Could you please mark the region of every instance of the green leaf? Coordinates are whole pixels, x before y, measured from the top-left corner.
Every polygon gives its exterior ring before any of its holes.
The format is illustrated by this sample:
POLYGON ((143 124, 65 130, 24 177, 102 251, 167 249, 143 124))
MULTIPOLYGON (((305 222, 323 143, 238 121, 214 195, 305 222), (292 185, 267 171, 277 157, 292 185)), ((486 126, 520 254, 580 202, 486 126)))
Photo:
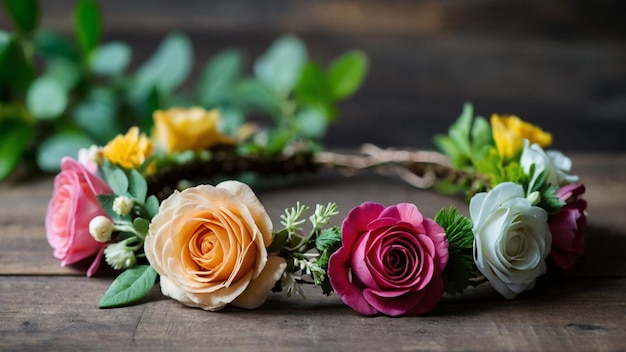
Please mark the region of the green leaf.
POLYGON ((143 234, 144 236, 148 233, 150 222, 144 218, 138 217, 133 220, 133 228, 139 233, 143 234))
POLYGON ((60 84, 52 78, 44 76, 41 76, 34 81, 29 88, 27 94, 27 105, 32 114, 37 118, 43 120, 54 119, 60 116, 64 111, 68 102, 68 98, 66 92, 60 84))
POLYGON ((289 231, 286 229, 284 229, 280 231, 272 234, 272 240, 271 244, 267 247, 267 252, 270 253, 278 253, 281 249, 285 243, 289 235, 289 231))
POLYGON ((145 201, 147 193, 147 183, 144 177, 135 169, 131 169, 128 173, 128 190, 129 194, 133 197, 136 202, 143 204, 145 201))
POLYGON ((472 146, 474 156, 473 160, 478 160, 483 157, 487 152, 490 147, 494 145, 491 127, 488 121, 484 118, 480 117, 475 117, 471 130, 472 146))
MULTIPOLYGON (((0 92, 4 89, 17 93, 20 95, 26 91, 34 76, 34 72, 31 65, 26 59, 22 45, 15 36, 4 31, 0 30, 0 92)), ((3 101, 6 97, 1 97, 3 101)))
POLYGON ((246 79, 238 83, 235 91, 238 104, 247 110, 259 110, 274 116, 280 113, 280 102, 278 96, 268 87, 259 81, 252 79, 246 79))
POLYGON ((296 98, 299 103, 304 104, 318 103, 321 102, 325 103, 331 101, 330 96, 329 87, 325 73, 319 65, 312 61, 309 61, 303 66, 300 78, 296 87, 296 98))
POLYGON ((105 176, 106 181, 114 192, 118 195, 126 195, 128 190, 129 185, 129 181, 127 175, 123 170, 109 162, 103 162, 103 169, 105 176))
POLYGON ((471 220, 460 214, 455 207, 441 209, 435 217, 434 221, 444 229, 448 241, 449 251, 450 254, 454 254, 473 247, 474 237, 472 229, 472 224, 471 220))
POLYGON ((121 42, 110 42, 97 47, 90 56, 89 63, 91 71, 96 74, 106 76, 118 75, 124 72, 130 63, 132 54, 130 46, 128 44, 121 42))
POLYGON ((341 56, 332 63, 328 72, 328 79, 331 95, 334 100, 339 100, 347 98, 357 90, 365 78, 368 68, 368 59, 365 53, 361 51, 355 50, 341 56))
POLYGON ((145 93, 155 86, 163 93, 171 93, 185 81, 191 69, 193 57, 192 47, 189 39, 182 34, 176 33, 171 33, 162 41, 153 56, 138 69, 137 74, 137 80, 138 88, 145 93))
POLYGON ((18 30, 24 33, 29 34, 33 32, 37 26, 40 18, 40 9, 37 0, 4 0, 4 5, 7 13, 13 21, 18 30))
POLYGON ((126 306, 136 302, 146 296, 155 284, 157 276, 157 272, 149 265, 138 265, 134 267, 127 269, 115 279, 98 304, 98 308, 109 308, 126 306))
POLYGON ((146 200, 145 205, 145 209, 151 219, 152 218, 158 213, 159 209, 159 203, 158 198, 154 195, 150 195, 146 200))
POLYGON ((243 56, 239 50, 227 49, 216 55, 212 60, 208 62, 203 70, 198 86, 197 95, 203 106, 208 107, 214 107, 229 102, 233 98, 235 82, 239 79, 243 70, 244 61, 243 56))
POLYGON ((463 294, 464 289, 468 287, 470 283, 470 279, 474 277, 477 271, 471 251, 465 251, 463 254, 459 253, 449 256, 448 262, 442 276, 444 283, 444 292, 448 294, 463 294))
POLYGON ((254 73, 259 80, 276 91, 279 95, 284 96, 294 88, 300 76, 301 70, 307 58, 307 49, 300 39, 291 35, 286 35, 279 38, 270 45, 269 49, 254 62, 254 73))
POLYGON ((339 227, 335 226, 324 230, 317 236, 315 241, 316 247, 320 252, 327 250, 341 244, 341 231, 339 227))
POLYGON ((33 132, 31 127, 26 121, 15 119, 0 119, 0 180, 4 179, 10 175, 19 163, 25 150, 29 143, 33 132))
POLYGON ((325 135, 327 128, 327 120, 324 114, 320 110, 313 108, 307 107, 297 112, 296 117, 296 121, 298 128, 298 130, 301 135, 309 138, 320 139, 325 135))
POLYGON ((87 136, 80 132, 74 132, 69 131, 58 133, 47 139, 40 145, 37 151, 37 163, 40 169, 47 172, 56 172, 60 170, 60 163, 62 158, 66 156, 76 157, 80 148, 86 148, 93 144, 93 141, 87 136))
POLYGON ((74 20, 75 30, 79 44, 84 54, 89 55, 97 45, 99 41, 101 33, 101 20, 100 13, 97 2, 94 0, 78 0, 78 2, 74 14, 74 20))
POLYGON ((42 30, 37 32, 35 39, 35 44, 36 50, 46 57, 63 57, 77 64, 81 63, 81 57, 79 52, 72 41, 62 34, 52 30, 42 30))
POLYGON ((76 125, 91 135, 101 144, 105 144, 116 136, 122 129, 120 122, 117 118, 118 108, 118 102, 114 92, 105 88, 93 88, 88 91, 86 95, 71 111, 71 116, 76 125))
POLYGON ((78 84, 81 79, 82 71, 81 73, 80 67, 70 60, 63 57, 54 57, 49 60, 46 69, 45 76, 57 82, 62 89, 66 92, 68 92, 74 88, 78 84))

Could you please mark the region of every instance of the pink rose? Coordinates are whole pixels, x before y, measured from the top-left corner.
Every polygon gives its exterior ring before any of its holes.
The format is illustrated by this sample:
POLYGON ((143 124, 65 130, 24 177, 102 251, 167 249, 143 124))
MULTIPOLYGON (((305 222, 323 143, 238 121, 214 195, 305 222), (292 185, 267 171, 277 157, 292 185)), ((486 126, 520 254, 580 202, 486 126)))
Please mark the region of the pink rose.
POLYGON ((443 228, 431 219, 424 218, 415 205, 405 203, 387 207, 377 203, 366 202, 350 211, 342 225, 342 247, 331 256, 328 269, 328 274, 332 287, 345 303, 361 314, 370 315, 381 313, 392 316, 408 316, 421 314, 435 307, 443 293, 444 287, 441 275, 448 261, 448 243, 443 228))
POLYGON ((99 254, 87 272, 87 276, 93 275, 98 268, 105 243, 99 243, 89 234, 89 223, 94 217, 105 214, 98 201, 96 195, 101 194, 112 194, 113 192, 106 182, 92 173, 77 161, 66 156, 61 163, 61 171, 55 178, 53 194, 48 206, 45 223, 48 242, 54 250, 54 256, 61 260, 62 267, 71 264, 96 254, 99 254))
POLYGON ((552 243, 551 256, 556 265, 563 269, 568 269, 573 267, 578 257, 584 253, 584 234, 587 222, 586 212, 587 202, 581 197, 586 188, 581 184, 570 184, 560 188, 557 192, 557 196, 567 204, 561 208, 560 212, 552 216, 549 221, 549 225, 552 236, 552 243))

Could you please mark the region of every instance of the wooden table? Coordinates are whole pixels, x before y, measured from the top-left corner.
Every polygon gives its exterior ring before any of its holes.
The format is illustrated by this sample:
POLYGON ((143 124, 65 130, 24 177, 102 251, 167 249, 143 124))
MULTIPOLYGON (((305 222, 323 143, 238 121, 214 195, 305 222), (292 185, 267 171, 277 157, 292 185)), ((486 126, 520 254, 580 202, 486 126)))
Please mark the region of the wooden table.
MULTIPOLYGON (((129 308, 101 310, 95 306, 112 280, 112 276, 102 275, 91 279, 84 277, 85 267, 60 267, 45 239, 44 216, 52 188, 52 177, 38 177, 0 185, 0 350, 198 350, 353 351, 376 350, 622 350, 626 349, 626 268, 624 257, 626 246, 626 153, 614 154, 573 154, 575 170, 587 186, 589 225, 587 233, 587 253, 576 269, 564 275, 543 278, 536 289, 512 301, 505 301, 487 285, 471 290, 464 297, 445 297, 433 313, 413 318, 362 317, 343 304, 337 296, 326 297, 314 288, 307 288, 307 301, 271 293, 264 307, 251 311, 229 308, 216 314, 189 308, 162 296, 156 286, 145 302, 129 308)), ((414 202, 426 216, 433 216, 439 208, 452 204, 464 208, 462 199, 447 198, 429 191, 415 190, 397 180, 373 176, 346 178, 331 175, 321 178, 305 178, 299 186, 259 191, 259 196, 276 224, 283 209, 299 200, 309 205, 337 201, 343 214, 366 199, 389 204, 404 201, 414 202)))

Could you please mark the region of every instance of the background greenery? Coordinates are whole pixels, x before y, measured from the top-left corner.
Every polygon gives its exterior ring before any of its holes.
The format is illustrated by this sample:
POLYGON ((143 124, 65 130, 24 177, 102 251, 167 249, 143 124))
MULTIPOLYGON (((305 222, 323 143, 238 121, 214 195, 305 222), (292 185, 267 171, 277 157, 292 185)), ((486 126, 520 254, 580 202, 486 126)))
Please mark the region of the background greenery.
POLYGON ((293 35, 282 35, 251 63, 252 72, 246 72, 248 58, 242 50, 230 48, 217 53, 206 63, 202 63, 201 75, 190 92, 182 93, 181 86, 187 81, 195 63, 193 47, 189 38, 182 32, 171 32, 164 37, 152 55, 133 70, 129 69, 133 56, 133 47, 122 41, 101 42, 103 27, 98 3, 94 0, 78 0, 73 11, 73 36, 68 36, 52 29, 40 29, 38 25, 43 15, 37 0, 3 0, 4 8, 15 26, 15 32, 0 31, 0 180, 9 176, 21 162, 36 164, 39 169, 49 172, 58 171, 60 158, 65 155, 76 156, 78 149, 93 144, 102 145, 134 124, 149 134, 152 124, 152 111, 172 107, 199 106, 219 109, 224 117, 223 133, 234 134, 245 122, 255 119, 264 122, 263 127, 250 141, 240 146, 240 152, 246 154, 276 155, 295 143, 308 150, 319 148, 328 126, 339 114, 338 103, 352 95, 362 83, 368 69, 368 58, 362 51, 353 50, 340 55, 326 67, 310 59, 305 42, 293 35))

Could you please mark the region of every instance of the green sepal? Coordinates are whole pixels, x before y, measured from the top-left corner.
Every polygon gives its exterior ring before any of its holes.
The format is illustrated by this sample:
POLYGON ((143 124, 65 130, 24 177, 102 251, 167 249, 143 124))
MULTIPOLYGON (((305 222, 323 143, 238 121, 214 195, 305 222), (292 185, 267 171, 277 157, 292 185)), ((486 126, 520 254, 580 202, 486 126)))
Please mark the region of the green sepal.
POLYGON ((142 298, 146 296, 155 284, 157 276, 157 272, 149 265, 137 265, 137 266, 127 269, 115 279, 98 304, 98 308, 110 308, 127 306, 138 301, 142 298))

